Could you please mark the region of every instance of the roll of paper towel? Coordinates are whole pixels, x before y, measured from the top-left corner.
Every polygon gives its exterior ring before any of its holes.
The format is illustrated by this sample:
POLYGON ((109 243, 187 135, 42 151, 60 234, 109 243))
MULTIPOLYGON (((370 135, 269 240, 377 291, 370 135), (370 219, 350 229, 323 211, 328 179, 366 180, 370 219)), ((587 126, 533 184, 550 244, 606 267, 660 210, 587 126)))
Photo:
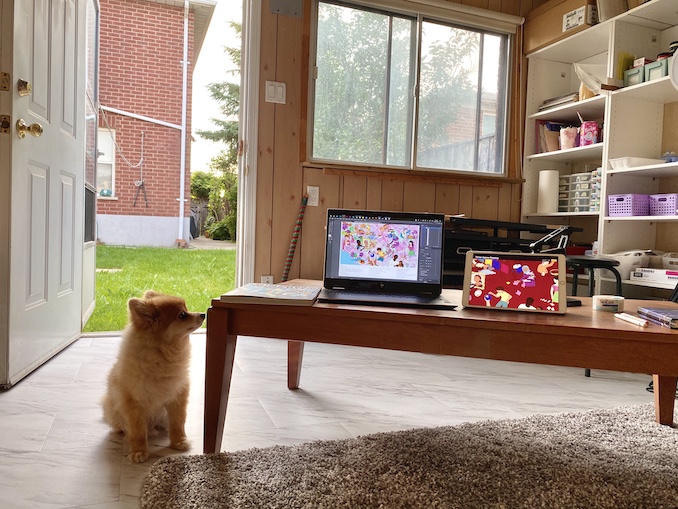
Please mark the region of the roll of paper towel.
POLYGON ((537 211, 539 213, 554 213, 558 211, 559 170, 540 170, 539 175, 537 211))

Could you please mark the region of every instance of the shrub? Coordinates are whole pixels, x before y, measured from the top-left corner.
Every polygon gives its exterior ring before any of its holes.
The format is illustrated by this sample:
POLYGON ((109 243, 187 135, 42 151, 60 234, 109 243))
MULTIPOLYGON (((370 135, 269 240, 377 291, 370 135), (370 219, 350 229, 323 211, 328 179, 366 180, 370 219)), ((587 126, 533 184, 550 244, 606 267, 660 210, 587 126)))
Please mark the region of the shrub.
POLYGON ((232 240, 230 231, 229 226, 229 222, 228 218, 214 223, 209 227, 208 232, 210 237, 215 240, 232 240))

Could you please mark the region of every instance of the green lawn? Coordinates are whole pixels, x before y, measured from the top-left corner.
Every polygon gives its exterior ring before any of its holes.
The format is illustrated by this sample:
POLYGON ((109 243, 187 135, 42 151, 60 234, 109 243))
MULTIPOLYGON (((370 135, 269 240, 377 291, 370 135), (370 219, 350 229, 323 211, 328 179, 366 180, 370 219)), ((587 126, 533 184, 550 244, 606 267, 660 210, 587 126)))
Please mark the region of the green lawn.
POLYGON ((164 293, 180 296, 186 300, 188 309, 195 312, 205 312, 212 299, 234 288, 235 284, 235 250, 201 250, 169 248, 135 248, 101 245, 97 246, 96 307, 83 332, 119 331, 123 329, 127 320, 127 300, 133 297, 141 297, 146 290, 151 289, 164 293))

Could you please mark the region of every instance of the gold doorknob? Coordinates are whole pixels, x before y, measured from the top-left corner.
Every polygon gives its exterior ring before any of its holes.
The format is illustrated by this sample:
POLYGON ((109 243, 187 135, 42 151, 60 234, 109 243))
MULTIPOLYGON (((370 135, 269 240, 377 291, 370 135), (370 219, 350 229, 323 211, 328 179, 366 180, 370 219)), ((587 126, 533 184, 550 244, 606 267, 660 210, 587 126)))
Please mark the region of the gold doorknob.
POLYGON ((25 80, 21 79, 19 79, 17 83, 17 87, 19 95, 20 97, 29 96, 32 92, 32 87, 31 83, 25 80))
POLYGON ((43 133, 43 127, 38 123, 33 123, 29 125, 26 124, 25 120, 19 119, 16 124, 17 132, 19 138, 24 139, 27 133, 28 133, 35 137, 40 137, 43 133))

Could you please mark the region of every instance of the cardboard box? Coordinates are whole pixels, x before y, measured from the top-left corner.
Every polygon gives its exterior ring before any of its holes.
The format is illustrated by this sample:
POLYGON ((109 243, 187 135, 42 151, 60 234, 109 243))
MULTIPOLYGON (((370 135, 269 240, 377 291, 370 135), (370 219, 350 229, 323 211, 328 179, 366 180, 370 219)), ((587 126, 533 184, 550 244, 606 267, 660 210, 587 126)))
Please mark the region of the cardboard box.
POLYGON ((528 13, 525 23, 523 50, 526 55, 530 53, 587 28, 597 23, 597 11, 596 0, 550 0, 528 13))
POLYGON ((629 9, 628 0, 597 0, 597 9, 599 22, 605 21, 625 12, 629 9))
POLYGON ((634 8, 649 1, 650 0, 628 0, 628 4, 629 10, 634 8))

